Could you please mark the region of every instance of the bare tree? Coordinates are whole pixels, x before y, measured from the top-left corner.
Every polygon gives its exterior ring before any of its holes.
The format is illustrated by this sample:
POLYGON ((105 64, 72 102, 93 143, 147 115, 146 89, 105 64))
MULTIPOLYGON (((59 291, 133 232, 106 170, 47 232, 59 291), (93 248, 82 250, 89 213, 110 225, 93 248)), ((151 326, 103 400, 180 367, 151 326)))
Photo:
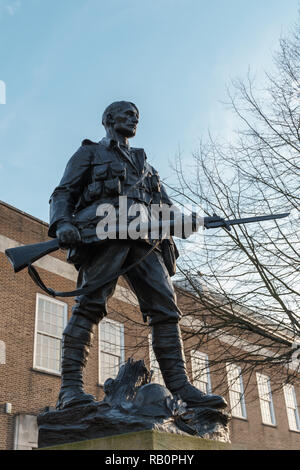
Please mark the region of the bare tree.
MULTIPOLYGON (((300 171, 300 22, 287 37, 280 40, 278 52, 274 58, 274 72, 266 74, 263 88, 259 89, 250 74, 243 80, 234 80, 228 88, 228 103, 237 123, 235 133, 230 141, 219 140, 210 134, 206 142, 201 142, 189 166, 178 156, 174 167, 177 177, 177 184, 171 187, 170 195, 179 205, 192 205, 205 215, 217 214, 227 219, 274 213, 290 212, 289 218, 240 226, 229 231, 222 229, 201 231, 185 241, 177 240, 181 255, 178 261, 178 275, 175 279, 179 302, 183 315, 181 323, 188 365, 190 368, 195 351, 208 352, 210 370, 214 377, 214 390, 222 394, 228 393, 227 364, 235 364, 240 368, 248 401, 257 399, 257 386, 255 372, 263 371, 272 378, 273 391, 285 382, 296 383, 299 377, 299 361, 295 361, 297 344, 300 340, 299 294, 300 240, 299 225, 300 171)), ((139 317, 132 317, 131 313, 115 311, 122 319, 131 337, 129 355, 148 355, 148 330, 139 317)), ((205 365, 192 372, 194 379, 202 381, 205 365)))
POLYGON ((279 49, 274 58, 274 71, 265 74, 264 87, 259 89, 250 74, 244 79, 233 80, 228 88, 228 104, 238 124, 231 142, 220 140, 210 135, 194 154, 192 164, 187 168, 179 156, 174 167, 177 177, 177 185, 172 187, 174 199, 181 204, 192 204, 202 209, 205 215, 217 214, 227 219, 274 213, 290 212, 289 218, 231 228, 230 232, 224 229, 205 231, 203 236, 198 235, 180 244, 182 256, 179 260, 181 294, 191 301, 189 318, 194 328, 188 328, 186 333, 197 337, 199 349, 204 341, 226 336, 232 340, 231 345, 215 354, 213 362, 216 367, 225 361, 239 363, 249 373, 258 367, 282 366, 286 381, 294 379, 295 367, 288 367, 295 356, 295 344, 300 338, 300 291, 299 287, 300 249, 300 220, 299 216, 300 182, 300 21, 288 35, 279 41, 279 49), (237 352, 233 338, 245 347, 237 352))

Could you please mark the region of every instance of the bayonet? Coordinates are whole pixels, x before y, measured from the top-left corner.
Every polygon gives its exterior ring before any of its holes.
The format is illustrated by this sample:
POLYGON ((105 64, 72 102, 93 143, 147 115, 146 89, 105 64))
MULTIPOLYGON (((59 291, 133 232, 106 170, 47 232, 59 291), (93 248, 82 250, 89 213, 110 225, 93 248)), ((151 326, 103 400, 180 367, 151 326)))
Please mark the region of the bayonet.
POLYGON ((283 213, 281 214, 274 214, 244 218, 235 219, 231 220, 226 220, 214 214, 214 216, 210 217, 204 217, 204 227, 208 229, 222 227, 226 229, 230 230, 230 226, 239 225, 264 221, 284 218, 290 215, 290 213, 283 213))

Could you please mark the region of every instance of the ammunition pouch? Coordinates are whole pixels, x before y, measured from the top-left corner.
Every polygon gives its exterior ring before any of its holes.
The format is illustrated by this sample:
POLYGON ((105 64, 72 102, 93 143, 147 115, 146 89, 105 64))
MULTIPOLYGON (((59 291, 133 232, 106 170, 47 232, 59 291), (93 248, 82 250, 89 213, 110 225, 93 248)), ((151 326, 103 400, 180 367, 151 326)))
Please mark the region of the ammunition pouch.
POLYGON ((84 198, 86 202, 90 202, 93 201, 101 196, 102 191, 103 183, 99 181, 95 181, 95 182, 90 183, 87 187, 84 193, 84 198))
POLYGON ((126 168, 124 164, 120 162, 106 162, 108 163, 97 164, 93 166, 92 175, 92 181, 86 188, 84 194, 84 201, 87 203, 94 201, 100 198, 101 196, 106 197, 114 197, 118 196, 122 194, 122 187, 121 182, 125 180, 126 176, 126 168))
POLYGON ((121 194, 121 183, 119 178, 118 177, 114 177, 116 178, 105 180, 103 183, 103 191, 105 196, 115 197, 121 194))
POLYGON ((161 249, 164 262, 170 276, 171 277, 175 275, 176 273, 176 261, 179 256, 179 253, 175 243, 172 237, 170 239, 166 239, 162 240, 161 245, 161 249))

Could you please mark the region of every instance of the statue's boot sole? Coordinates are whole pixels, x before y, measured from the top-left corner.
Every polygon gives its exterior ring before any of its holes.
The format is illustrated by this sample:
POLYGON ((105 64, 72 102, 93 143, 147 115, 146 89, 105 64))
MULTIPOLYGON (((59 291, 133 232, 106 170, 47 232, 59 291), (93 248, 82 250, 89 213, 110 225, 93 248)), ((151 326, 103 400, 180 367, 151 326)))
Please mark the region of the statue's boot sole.
POLYGON ((223 409, 227 407, 228 405, 226 401, 221 397, 217 399, 218 398, 207 399, 205 398, 197 400, 198 399, 190 399, 186 398, 183 396, 178 392, 174 392, 174 394, 178 395, 182 400, 182 401, 186 403, 188 407, 206 407, 210 408, 223 409))
POLYGON ((80 395, 82 396, 77 396, 64 399, 65 398, 60 398, 57 403, 56 408, 56 409, 61 410, 72 407, 82 405, 82 404, 95 403, 95 398, 91 395, 85 394, 80 395))
POLYGON ((204 401, 206 402, 201 401, 197 402, 195 401, 191 401, 183 400, 187 405, 187 406, 191 408, 200 407, 204 407, 220 409, 224 409, 227 407, 227 403, 222 403, 210 402, 204 401))

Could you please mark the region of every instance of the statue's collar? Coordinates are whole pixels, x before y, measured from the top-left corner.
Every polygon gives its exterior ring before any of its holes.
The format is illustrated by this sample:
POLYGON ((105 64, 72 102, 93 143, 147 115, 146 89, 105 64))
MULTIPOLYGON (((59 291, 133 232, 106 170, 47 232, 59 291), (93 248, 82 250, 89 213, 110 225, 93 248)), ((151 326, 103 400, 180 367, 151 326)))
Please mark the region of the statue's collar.
POLYGON ((99 143, 100 143, 108 148, 112 148, 117 146, 119 145, 120 147, 125 149, 128 150, 130 149, 130 145, 128 144, 121 144, 117 142, 117 141, 113 139, 108 137, 103 137, 99 143))

